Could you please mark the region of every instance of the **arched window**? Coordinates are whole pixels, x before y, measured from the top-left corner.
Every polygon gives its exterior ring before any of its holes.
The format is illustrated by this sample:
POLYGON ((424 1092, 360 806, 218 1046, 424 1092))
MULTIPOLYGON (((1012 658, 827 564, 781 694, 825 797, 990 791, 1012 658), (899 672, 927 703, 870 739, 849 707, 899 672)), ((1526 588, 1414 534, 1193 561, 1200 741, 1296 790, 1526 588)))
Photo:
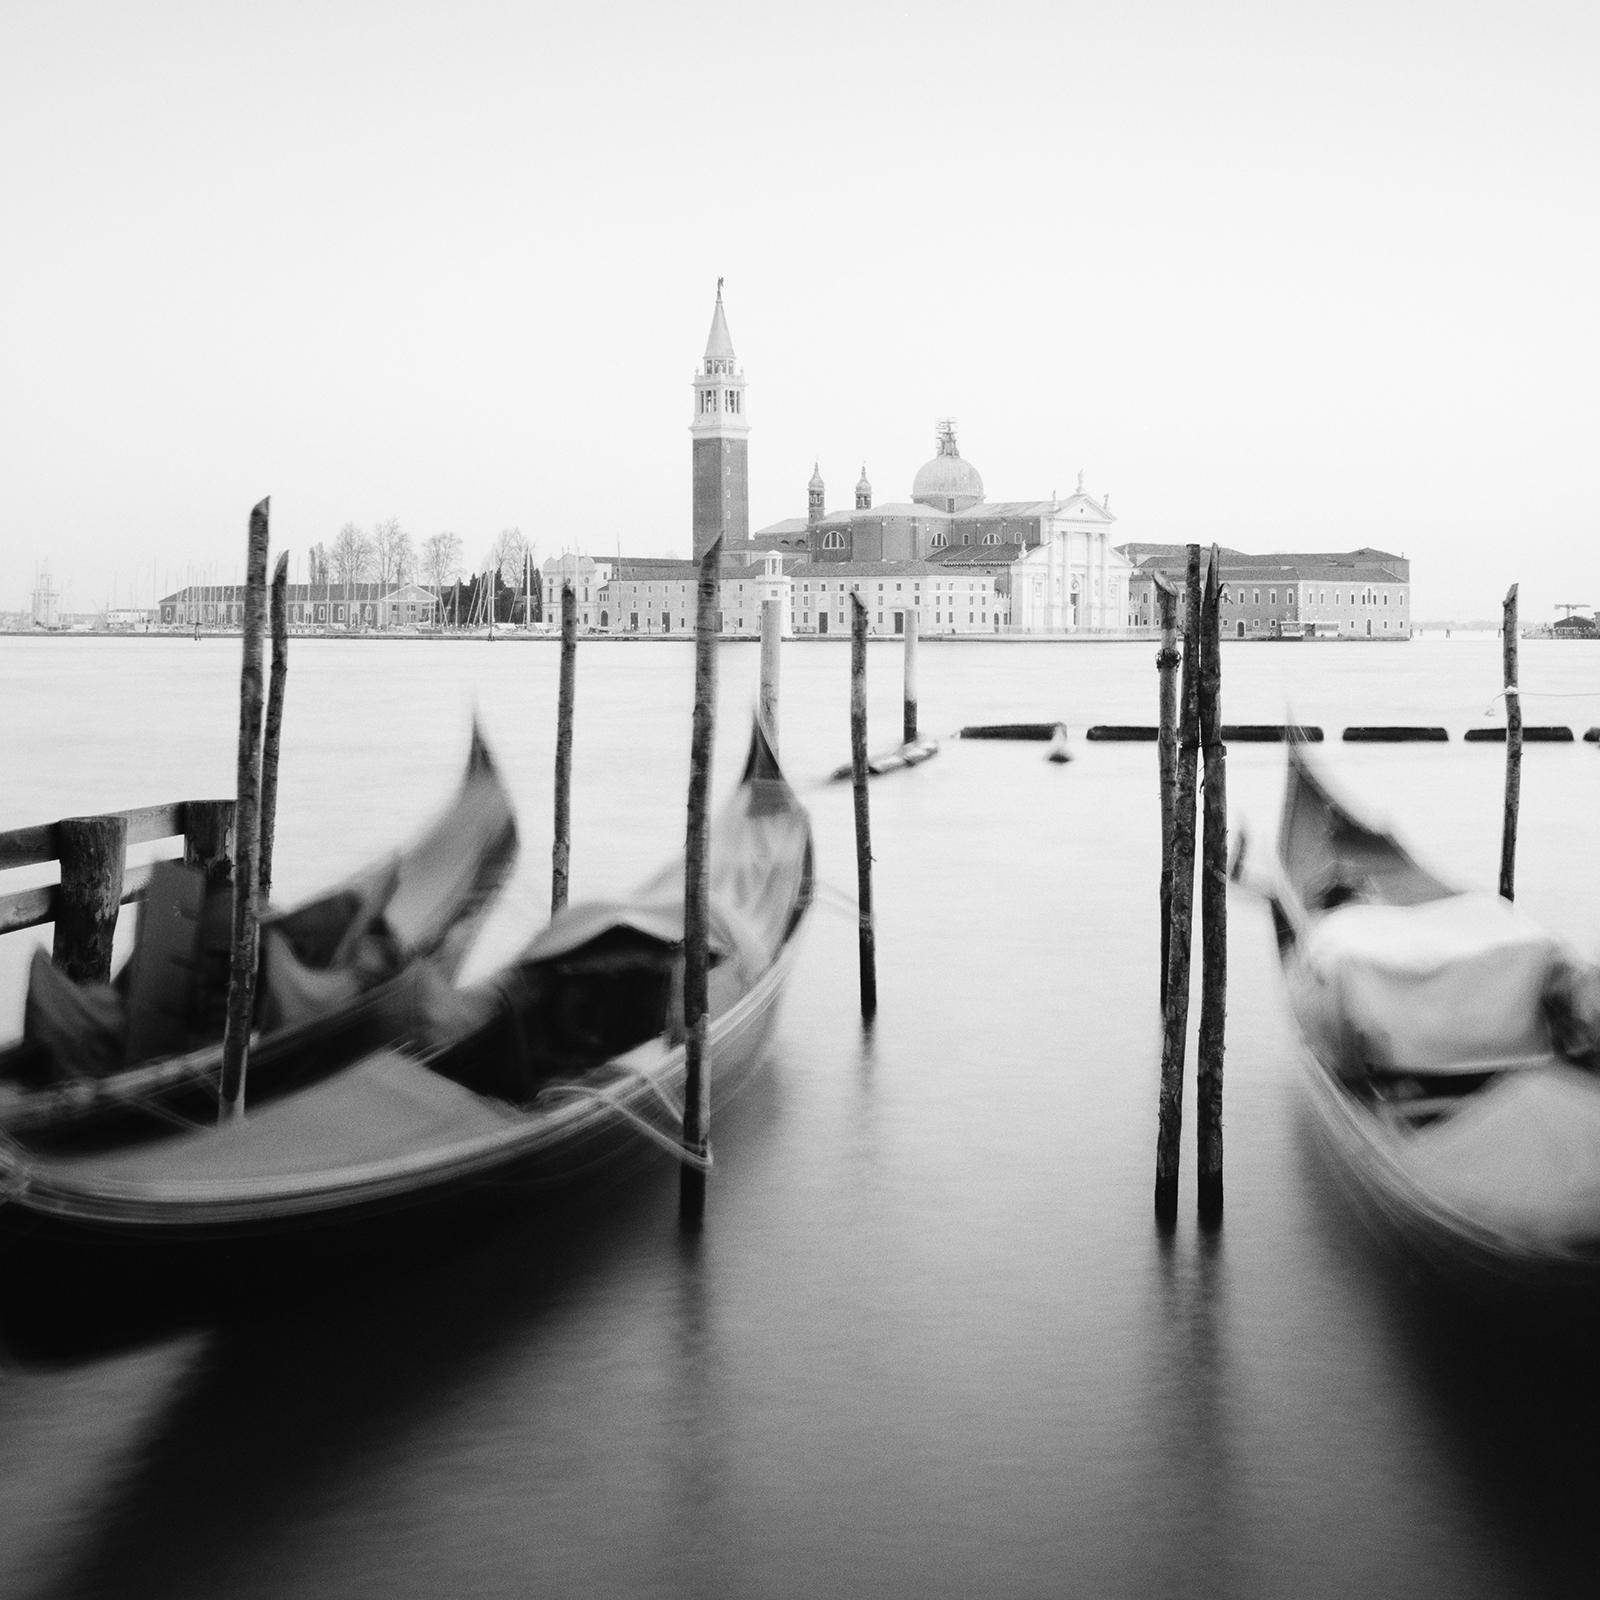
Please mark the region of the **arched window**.
POLYGON ((843 533, 839 531, 829 531, 822 536, 821 548, 827 550, 838 550, 845 548, 845 539, 843 533))
POLYGON ((948 534, 941 529, 933 534, 930 543, 930 549, 941 549, 948 546, 948 534))
POLYGON ((985 545, 997 545, 1002 542, 1001 535, 996 532, 989 532, 983 536, 982 543, 985 545))

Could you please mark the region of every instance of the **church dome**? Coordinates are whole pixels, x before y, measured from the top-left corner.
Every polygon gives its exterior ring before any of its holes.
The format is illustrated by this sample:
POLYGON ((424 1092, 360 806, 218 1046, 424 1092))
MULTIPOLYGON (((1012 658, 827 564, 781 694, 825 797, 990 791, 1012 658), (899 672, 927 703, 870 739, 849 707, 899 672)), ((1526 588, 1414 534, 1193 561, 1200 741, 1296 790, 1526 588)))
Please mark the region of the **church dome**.
POLYGON ((960 457, 956 443, 953 422, 940 423, 938 433, 939 453, 919 469, 913 481, 912 500, 948 512, 965 510, 982 501, 984 492, 981 476, 971 464, 960 457))

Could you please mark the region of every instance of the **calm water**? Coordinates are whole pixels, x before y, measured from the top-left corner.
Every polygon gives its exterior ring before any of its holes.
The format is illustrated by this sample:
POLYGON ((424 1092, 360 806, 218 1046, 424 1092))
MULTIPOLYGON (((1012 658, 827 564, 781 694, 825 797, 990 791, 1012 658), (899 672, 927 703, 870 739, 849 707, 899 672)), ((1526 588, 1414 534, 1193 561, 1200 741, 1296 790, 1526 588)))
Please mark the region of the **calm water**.
MULTIPOLYGON (((1049 766, 1039 745, 947 744, 936 761, 872 784, 881 1011, 870 1040, 857 1020, 849 787, 821 781, 848 754, 847 649, 803 643, 783 657, 784 760, 814 809, 824 883, 768 1071, 718 1124, 707 1228, 694 1248, 678 1240, 673 1169, 544 1216, 522 1217, 350 1295, 82 1367, 0 1366, 0 1595, 195 1596, 1425 1595, 1516 1596, 1593 1592, 1600 1356, 1546 1325, 1494 1330, 1414 1276, 1350 1218, 1305 1129, 1266 917, 1245 895, 1232 901, 1225 1224, 1211 1237, 1192 1224, 1192 1144, 1178 1232, 1164 1241, 1150 1221, 1157 1065, 1156 782, 1152 747, 1078 744, 1074 764, 1049 766)), ((482 960, 508 949, 547 901, 556 650, 551 645, 303 642, 294 647, 283 769, 278 884, 291 899, 409 832, 452 787, 475 705, 522 796, 526 857, 482 960)), ((0 639, 0 824, 231 790, 238 642, 0 639)), ((1485 716, 1501 681, 1497 640, 1454 638, 1393 647, 1229 645, 1223 656, 1228 720, 1443 723, 1446 747, 1324 747, 1347 789, 1398 821, 1435 865, 1488 884, 1497 867, 1502 752, 1458 740, 1485 716)), ((579 654, 573 893, 620 891, 681 845, 692 663, 685 645, 590 645, 579 654)), ((923 645, 919 668, 924 729, 1000 720, 1153 721, 1153 645, 923 645)), ((1591 951, 1600 946, 1600 758, 1583 744, 1526 750, 1518 900, 1591 951)), ((1528 721, 1600 723, 1600 648, 1533 641, 1522 646, 1528 721)), ((718 792, 732 782, 755 690, 757 650, 740 645, 722 651, 718 792)), ((1282 754, 1246 745, 1229 754, 1234 817, 1270 839, 1282 754)), ((873 747, 899 736, 899 654, 871 651, 873 747)), ((25 934, 0 946, 0 1014, 16 1028, 25 934)))

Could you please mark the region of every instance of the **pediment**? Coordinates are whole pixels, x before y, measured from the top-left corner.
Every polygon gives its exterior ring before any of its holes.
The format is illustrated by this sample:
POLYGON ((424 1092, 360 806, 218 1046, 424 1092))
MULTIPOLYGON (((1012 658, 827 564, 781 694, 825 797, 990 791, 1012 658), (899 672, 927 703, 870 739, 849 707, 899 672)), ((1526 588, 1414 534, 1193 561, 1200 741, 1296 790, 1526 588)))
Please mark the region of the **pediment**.
POLYGON ((1078 492, 1059 502, 1055 516, 1075 523, 1096 525, 1108 527, 1118 519, 1102 504, 1086 493, 1078 492))

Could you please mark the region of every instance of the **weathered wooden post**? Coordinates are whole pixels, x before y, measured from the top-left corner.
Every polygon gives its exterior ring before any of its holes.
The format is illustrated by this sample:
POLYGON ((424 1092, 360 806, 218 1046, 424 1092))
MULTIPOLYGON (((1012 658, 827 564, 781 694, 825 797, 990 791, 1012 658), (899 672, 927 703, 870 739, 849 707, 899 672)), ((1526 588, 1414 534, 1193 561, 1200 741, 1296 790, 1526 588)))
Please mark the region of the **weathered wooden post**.
POLYGON ((918 615, 914 605, 905 611, 903 724, 902 735, 904 744, 912 744, 918 739, 918 698, 917 675, 918 615))
POLYGON ((685 960, 684 977, 685 1089, 682 1143, 695 1160, 683 1163, 680 1179, 680 1221, 696 1227, 703 1217, 705 1201, 705 1165, 710 1159, 710 1079, 704 1058, 708 1031, 709 847, 709 797, 716 686, 716 633, 722 536, 717 537, 701 559, 698 578, 695 659, 695 685, 685 850, 685 960))
POLYGON ((252 1023, 259 930, 258 924, 261 758, 263 711, 263 636, 265 629, 270 499, 260 501, 250 515, 243 629, 243 652, 237 774, 232 949, 223 1050, 220 1112, 224 1119, 242 1116, 250 1029, 252 1023))
POLYGON ((1201 604, 1199 668, 1199 730, 1204 766, 1201 902, 1202 995, 1197 1048, 1196 1102, 1198 1211, 1202 1221, 1216 1221, 1223 1210, 1223 1101, 1227 968, 1227 853, 1226 750, 1221 730, 1220 599, 1221 589, 1219 551, 1212 545, 1201 604))
POLYGON ((560 656, 554 802, 554 836, 552 852, 552 914, 562 909, 568 902, 570 861, 570 807, 576 655, 576 591, 571 581, 563 581, 561 601, 561 652, 560 656))
POLYGON ((113 941, 123 889, 128 823, 122 815, 65 818, 56 824, 61 874, 57 897, 52 949, 53 963, 74 981, 109 981, 113 941))
POLYGON ((1175 589, 1162 573, 1154 573, 1163 641, 1156 658, 1159 680, 1158 759, 1161 817, 1161 866, 1159 892, 1160 938, 1159 994, 1164 1009, 1167 995, 1167 970, 1170 946, 1173 855, 1175 842, 1177 771, 1177 669, 1181 659, 1178 649, 1177 598, 1175 589))
POLYGON ((286 688, 288 635, 286 594, 288 567, 288 551, 279 556, 272 580, 270 599, 272 654, 262 757, 260 843, 260 897, 263 907, 270 900, 282 721, 286 688))
POLYGON ((876 1014, 877 1000, 871 870, 872 865, 868 795, 866 657, 867 613, 858 593, 852 591, 851 718, 851 744, 858 889, 860 1000, 863 1019, 870 1022, 876 1014))
POLYGON ((224 800, 184 802, 185 863, 202 871, 208 891, 229 884, 232 880, 233 839, 236 809, 235 800, 224 800))
POLYGON ((1515 863, 1520 797, 1520 776, 1523 722, 1518 681, 1518 585, 1512 584, 1503 603, 1502 648, 1504 689, 1507 725, 1504 805, 1499 882, 1499 894, 1508 901, 1514 900, 1515 863))
POLYGON ((762 616, 759 702, 759 711, 774 752, 778 752, 778 725, 780 690, 780 648, 782 629, 782 600, 770 598, 763 601, 762 616))
POLYGON ((1195 838, 1195 806, 1197 761, 1200 609, 1200 549, 1191 543, 1188 552, 1182 680, 1181 734, 1177 765, 1171 905, 1158 1118, 1155 1195, 1157 1219, 1168 1224, 1176 1217, 1182 1118, 1183 1073, 1189 1002, 1195 838))

